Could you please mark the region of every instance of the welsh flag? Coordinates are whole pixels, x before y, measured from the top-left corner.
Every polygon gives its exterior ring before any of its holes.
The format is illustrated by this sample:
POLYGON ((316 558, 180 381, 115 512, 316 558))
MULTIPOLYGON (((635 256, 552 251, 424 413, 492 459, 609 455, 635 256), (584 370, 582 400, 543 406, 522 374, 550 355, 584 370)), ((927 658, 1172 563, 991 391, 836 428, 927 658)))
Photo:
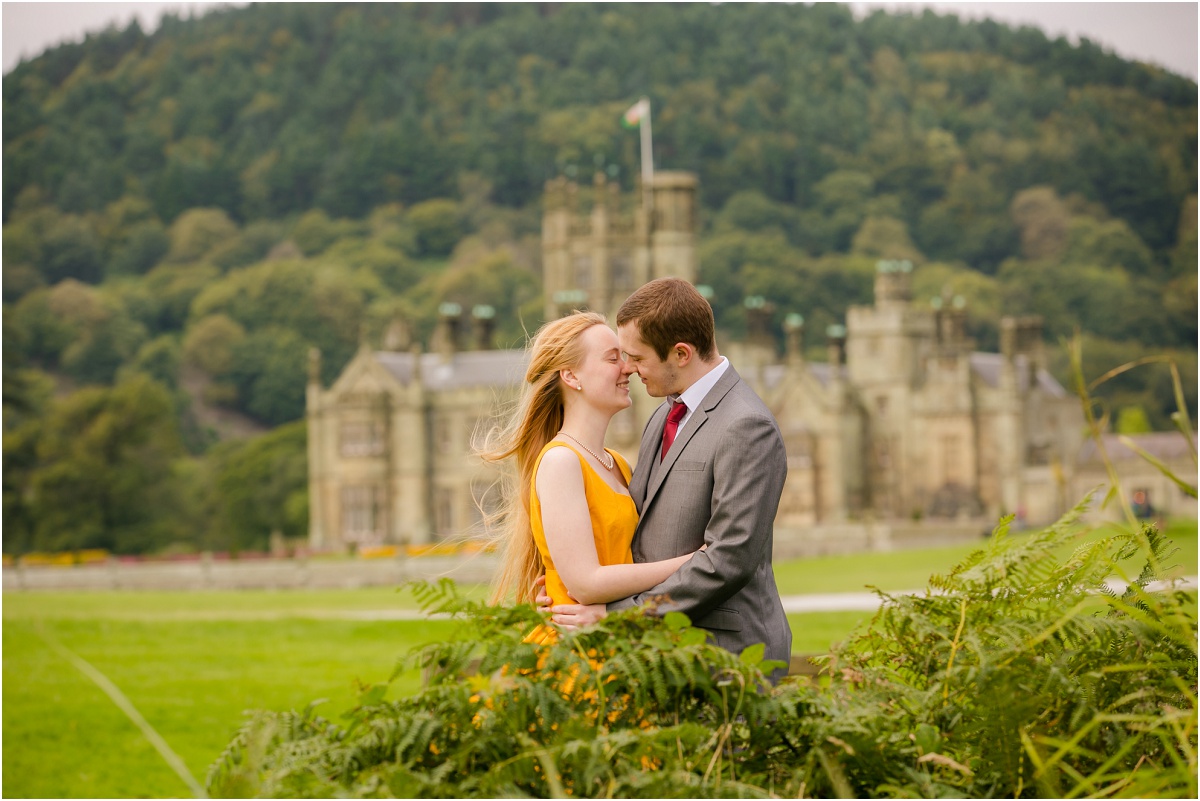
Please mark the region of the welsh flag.
POLYGON ((633 128, 638 126, 643 119, 649 116, 650 110, 650 104, 648 99, 642 98, 630 107, 625 113, 622 119, 623 126, 627 128, 633 128))

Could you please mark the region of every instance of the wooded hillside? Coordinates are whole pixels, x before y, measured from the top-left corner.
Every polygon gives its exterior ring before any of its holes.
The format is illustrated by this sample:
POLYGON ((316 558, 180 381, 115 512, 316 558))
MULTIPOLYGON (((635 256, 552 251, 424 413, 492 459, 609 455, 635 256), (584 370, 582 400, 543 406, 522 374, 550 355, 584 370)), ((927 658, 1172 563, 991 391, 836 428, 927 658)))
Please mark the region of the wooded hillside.
MULTIPOLYGON (((876 258, 912 258, 918 298, 952 292, 966 298, 971 332, 983 349, 996 349, 998 319, 1005 313, 1041 313, 1051 345, 1081 327, 1091 376, 1150 351, 1176 356, 1195 412, 1197 317, 1197 87, 1192 81, 1031 30, 941 16, 875 14, 859 22, 839 5, 264 4, 167 21, 150 37, 133 25, 52 50, 15 68, 3 79, 4 550, 92 546, 128 550, 262 545, 271 529, 299 537, 305 529, 302 426, 246 437, 302 418, 307 349, 321 348, 326 382, 336 376, 365 333, 374 339, 399 314, 425 339, 441 301, 495 306, 500 344, 516 345, 540 323, 540 196, 544 180, 563 174, 586 180, 599 168, 631 190, 638 168, 637 135, 620 127, 620 114, 642 94, 653 102, 656 165, 698 174, 701 194, 700 279, 714 287, 718 325, 731 337, 743 332, 745 297, 764 296, 782 316, 799 311, 816 333, 841 320, 849 303, 868 303, 876 258), (270 504, 278 513, 269 521, 242 513, 270 504), (245 476, 286 475, 264 487, 245 476)), ((1104 385, 1126 431, 1165 426, 1173 404, 1167 370, 1145 366, 1104 385)))

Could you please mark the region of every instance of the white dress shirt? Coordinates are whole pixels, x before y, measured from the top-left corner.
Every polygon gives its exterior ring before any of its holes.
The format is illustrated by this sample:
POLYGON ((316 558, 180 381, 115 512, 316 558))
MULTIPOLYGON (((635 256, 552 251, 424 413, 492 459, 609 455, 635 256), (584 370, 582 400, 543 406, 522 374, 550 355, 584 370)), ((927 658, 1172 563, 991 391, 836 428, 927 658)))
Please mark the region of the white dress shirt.
POLYGON ((728 367, 729 363, 727 357, 721 357, 720 362, 711 370, 678 395, 668 396, 672 401, 683 401, 687 407, 687 411, 677 427, 677 434, 683 431, 691 418, 695 409, 699 407, 708 393, 716 384, 728 367))

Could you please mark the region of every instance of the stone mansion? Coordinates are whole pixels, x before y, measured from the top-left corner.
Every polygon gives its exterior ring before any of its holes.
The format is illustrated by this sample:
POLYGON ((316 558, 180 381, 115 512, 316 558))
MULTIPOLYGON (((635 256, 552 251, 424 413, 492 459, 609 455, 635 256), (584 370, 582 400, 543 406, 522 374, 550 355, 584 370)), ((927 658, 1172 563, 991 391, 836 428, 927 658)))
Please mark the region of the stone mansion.
MULTIPOLYGON (((769 335, 766 311, 748 302, 751 334, 744 343, 719 340, 720 350, 774 411, 786 442, 789 468, 777 523, 777 537, 803 538, 812 527, 887 521, 967 521, 976 535, 1008 512, 1035 524, 1052 520, 1077 500, 1071 480, 1084 438, 1079 403, 1047 371, 1039 318, 1006 316, 1001 323, 1001 353, 976 352, 966 334, 962 302, 913 302, 910 263, 882 261, 877 267, 873 305, 849 308, 844 324, 823 332, 829 357, 822 363, 804 358, 804 324, 795 315, 787 319, 787 351, 779 357, 769 335)), ((363 346, 330 388, 321 386, 316 352, 307 392, 310 487, 310 545, 316 550, 387 544, 418 545, 480 533, 481 509, 493 508, 496 472, 471 452, 476 435, 513 407, 524 371, 525 352, 488 348, 489 309, 444 304, 432 348, 393 352, 363 346)), ((645 281, 665 275, 696 281, 696 178, 688 174, 663 172, 635 203, 599 176, 589 188, 559 179, 547 184, 542 239, 546 319, 580 308, 596 309, 613 318, 622 299, 645 281)), ((634 381, 635 406, 615 417, 607 444, 634 459, 643 422, 657 403, 634 381)))

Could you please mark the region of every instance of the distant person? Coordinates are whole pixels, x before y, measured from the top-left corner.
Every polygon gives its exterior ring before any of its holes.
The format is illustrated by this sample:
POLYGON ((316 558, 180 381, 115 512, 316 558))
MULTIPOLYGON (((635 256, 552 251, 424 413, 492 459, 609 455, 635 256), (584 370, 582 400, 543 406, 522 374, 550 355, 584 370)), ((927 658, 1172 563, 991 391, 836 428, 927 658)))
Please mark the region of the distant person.
MULTIPOLYGON (((500 437, 502 442, 482 455, 492 462, 515 458, 518 485, 510 495, 502 567, 493 588, 493 603, 515 595, 518 602, 533 601, 535 579, 543 575, 552 602, 566 604, 575 600, 598 604, 631 596, 659 584, 694 555, 678 551, 664 560, 633 562, 630 546, 639 517, 629 492, 630 468, 624 458, 602 445, 612 416, 631 405, 629 377, 622 361, 616 334, 598 313, 578 312, 542 326, 530 344, 530 360, 517 414, 500 437)), ((535 637, 544 640, 554 638, 553 630, 543 627, 535 637)))
MULTIPOLYGON (((628 487, 640 517, 631 547, 635 562, 657 564, 672 558, 686 558, 681 567, 655 586, 608 604, 561 603, 560 593, 540 594, 538 604, 550 607, 552 622, 567 627, 585 626, 602 618, 608 610, 621 610, 658 598, 655 614, 678 610, 713 635, 717 644, 736 653, 751 645, 764 642, 766 659, 790 662, 791 634, 772 570, 773 526, 787 470, 784 443, 773 415, 716 348, 711 306, 688 281, 665 277, 641 286, 617 311, 618 336, 626 375, 638 374, 650 396, 669 398, 653 414, 644 429, 636 467, 628 487)), ((782 668, 771 677, 776 681, 787 672, 782 668)))

